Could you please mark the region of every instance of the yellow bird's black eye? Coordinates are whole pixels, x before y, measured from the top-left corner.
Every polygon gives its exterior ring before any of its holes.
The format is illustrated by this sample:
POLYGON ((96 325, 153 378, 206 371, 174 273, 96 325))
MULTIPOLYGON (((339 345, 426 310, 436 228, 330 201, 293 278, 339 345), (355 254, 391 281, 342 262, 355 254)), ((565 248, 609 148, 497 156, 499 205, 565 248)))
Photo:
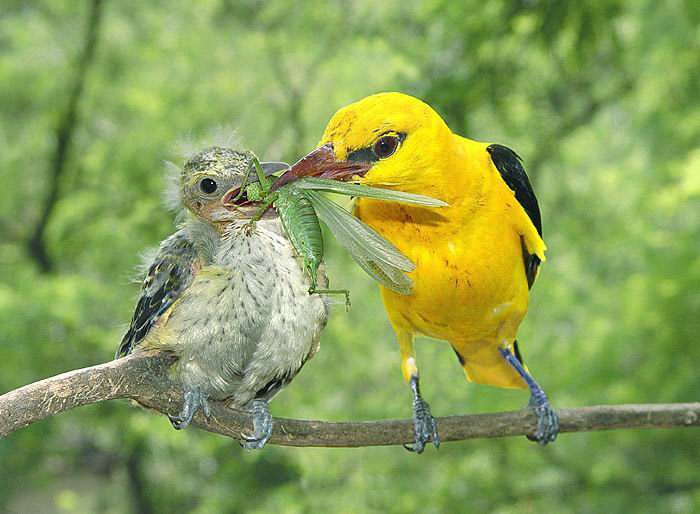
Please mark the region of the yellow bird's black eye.
POLYGON ((217 189, 218 185, 213 179, 209 178, 205 178, 200 182, 199 186, 202 191, 207 194, 213 194, 217 189))
POLYGON ((372 151, 378 158, 386 158, 394 154, 399 145, 399 137, 391 135, 387 135, 382 137, 373 144, 372 151))

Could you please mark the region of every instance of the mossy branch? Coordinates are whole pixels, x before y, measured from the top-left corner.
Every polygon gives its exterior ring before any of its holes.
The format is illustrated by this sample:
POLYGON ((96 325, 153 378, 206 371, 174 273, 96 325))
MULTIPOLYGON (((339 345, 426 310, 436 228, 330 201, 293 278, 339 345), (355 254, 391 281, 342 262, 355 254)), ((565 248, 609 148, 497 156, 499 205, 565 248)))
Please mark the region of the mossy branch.
MULTIPOLYGON (((157 353, 137 353, 122 359, 65 373, 30 384, 0 396, 0 438, 40 420, 70 409, 107 400, 129 398, 164 414, 178 414, 182 405, 182 394, 167 377, 166 371, 174 357, 157 353)), ((270 443, 288 446, 343 447, 357 447, 404 444, 413 442, 413 426, 411 420, 392 420, 349 422, 308 421, 277 418, 270 443)), ((631 428, 700 427, 700 403, 606 405, 557 410, 561 424, 561 432, 579 432, 631 428)), ((437 418, 441 439, 447 441, 533 434, 535 427, 535 416, 529 409, 517 411, 437 418)), ((246 413, 229 408, 222 402, 211 402, 211 418, 207 419, 199 412, 192 423, 196 427, 237 439, 251 431, 252 426, 246 413)))

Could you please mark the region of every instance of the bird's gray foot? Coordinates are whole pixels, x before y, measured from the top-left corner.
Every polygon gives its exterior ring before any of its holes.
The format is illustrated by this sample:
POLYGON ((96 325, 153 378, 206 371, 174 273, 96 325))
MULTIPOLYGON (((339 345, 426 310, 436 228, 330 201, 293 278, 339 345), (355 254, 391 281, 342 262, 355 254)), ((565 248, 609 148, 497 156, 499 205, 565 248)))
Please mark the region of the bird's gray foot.
POLYGON ((273 423, 273 419, 269 409, 267 400, 261 399, 255 399, 250 403, 253 426, 253 434, 247 437, 240 443, 243 448, 250 449, 262 449, 266 444, 272 435, 273 423))
POLYGON ((546 396, 541 397, 537 397, 533 394, 530 399, 529 407, 534 409, 537 419, 537 427, 533 436, 527 436, 527 438, 543 446, 555 440, 559 431, 559 420, 558 416, 551 406, 546 396))
POLYGON ((558 416, 551 406, 545 393, 525 369, 519 359, 511 353, 508 348, 501 348, 499 351, 503 357, 523 379, 530 389, 531 395, 528 406, 533 409, 537 418, 537 426, 534 434, 526 436, 529 440, 535 441, 542 446, 554 441, 559 431, 559 420, 558 416))
POLYGON ((201 408, 207 418, 210 417, 210 410, 207 398, 207 395, 199 391, 186 391, 184 395, 183 411, 178 416, 168 416, 170 421, 174 428, 178 430, 186 428, 191 422, 198 410, 201 408))
POLYGON ((432 441, 437 449, 440 445, 440 441, 437 429, 437 421, 432 417, 428 403, 421 398, 418 381, 418 377, 411 377, 410 384, 414 392, 413 405, 413 417, 415 436, 414 446, 404 445, 407 450, 420 454, 424 451, 426 444, 432 441))

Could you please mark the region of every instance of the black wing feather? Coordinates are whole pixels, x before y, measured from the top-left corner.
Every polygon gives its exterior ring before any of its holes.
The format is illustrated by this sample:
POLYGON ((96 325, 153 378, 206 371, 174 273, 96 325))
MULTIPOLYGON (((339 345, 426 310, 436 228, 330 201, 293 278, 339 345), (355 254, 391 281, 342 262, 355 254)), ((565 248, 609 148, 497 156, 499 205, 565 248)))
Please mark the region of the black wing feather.
POLYGON ((175 302, 186 288, 191 284, 193 276, 193 264, 197 256, 197 251, 193 242, 185 236, 182 232, 178 232, 163 242, 154 261, 151 265, 142 286, 140 296, 129 329, 124 336, 116 353, 116 358, 128 355, 144 338, 155 323, 175 302))
MULTIPOLYGON (((516 199, 527 213, 540 236, 542 236, 542 228, 540 211, 537 199, 522 164, 520 157, 512 150, 502 145, 492 144, 487 149, 495 166, 503 179, 510 189, 514 191, 516 199)), ((523 243, 523 253, 528 286, 532 288, 541 260, 535 255, 529 254, 523 243)))

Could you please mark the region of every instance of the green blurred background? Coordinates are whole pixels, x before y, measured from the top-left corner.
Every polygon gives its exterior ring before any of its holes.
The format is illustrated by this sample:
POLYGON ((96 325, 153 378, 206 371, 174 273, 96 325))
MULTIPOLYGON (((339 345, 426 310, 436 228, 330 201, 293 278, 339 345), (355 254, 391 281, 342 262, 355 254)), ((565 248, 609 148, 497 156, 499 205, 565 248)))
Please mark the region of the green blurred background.
MULTIPOLYGON (((187 136, 205 143, 214 126, 233 127, 262 158, 293 161, 316 144, 328 119, 339 107, 377 91, 401 90, 426 100, 463 136, 511 145, 523 158, 541 204, 549 258, 534 288, 530 313, 520 332, 524 356, 556 407, 610 403, 698 401, 700 382, 700 3, 694 0, 558 1, 351 1, 288 3, 222 0, 188 1, 3 0, 0 12, 0 262, 0 392, 44 377, 109 360, 131 315, 138 287, 129 281, 140 254, 173 231, 173 217, 161 204, 163 160, 181 162, 175 142, 187 136)), ((174 431, 167 420, 116 401, 82 408, 38 423, 0 441, 0 512, 502 512, 700 512, 699 433, 692 429, 566 434, 544 450, 522 438, 452 442, 417 457, 398 447, 338 450, 267 447, 263 452, 244 452, 235 441, 196 430, 174 431)), ((331 420, 409 417, 411 396, 400 375, 398 349, 373 284, 332 243, 327 256, 335 284, 352 287, 353 309, 336 308, 318 355, 272 404, 274 415, 331 420)), ((448 345, 427 341, 417 343, 423 390, 436 415, 516 409, 526 404, 527 394, 468 384, 448 345)))

